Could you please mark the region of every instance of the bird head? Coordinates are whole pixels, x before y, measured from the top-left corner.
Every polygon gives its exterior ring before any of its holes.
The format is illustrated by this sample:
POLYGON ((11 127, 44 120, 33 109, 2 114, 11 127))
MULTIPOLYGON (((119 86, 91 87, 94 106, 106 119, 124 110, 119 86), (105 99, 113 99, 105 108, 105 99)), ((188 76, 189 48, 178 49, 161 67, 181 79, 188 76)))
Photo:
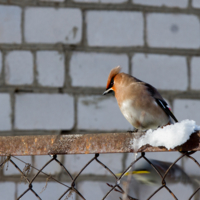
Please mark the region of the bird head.
POLYGON ((108 77, 106 89, 106 91, 102 94, 105 95, 113 91, 115 91, 115 87, 114 82, 115 82, 114 80, 116 75, 119 74, 119 73, 121 69, 121 68, 122 67, 118 66, 114 68, 113 68, 110 73, 108 77))

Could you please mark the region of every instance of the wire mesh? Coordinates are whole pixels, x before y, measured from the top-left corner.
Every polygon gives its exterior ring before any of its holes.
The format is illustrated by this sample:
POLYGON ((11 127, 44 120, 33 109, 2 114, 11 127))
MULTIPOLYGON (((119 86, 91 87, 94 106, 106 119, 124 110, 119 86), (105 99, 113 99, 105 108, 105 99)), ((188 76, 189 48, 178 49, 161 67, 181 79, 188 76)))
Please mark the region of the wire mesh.
MULTIPOLYGON (((109 192, 105 193, 104 197, 99 199, 106 199, 115 192, 122 194, 118 199, 125 200, 136 200, 137 198, 128 194, 128 189, 120 185, 122 179, 136 164, 138 161, 143 160, 150 164, 152 168, 160 177, 160 186, 151 194, 149 194, 148 200, 153 198, 155 195, 161 191, 161 189, 165 189, 170 194, 173 199, 178 199, 174 192, 171 190, 166 178, 177 162, 185 157, 191 160, 200 168, 199 160, 196 160, 193 156, 197 151, 186 151, 181 153, 181 155, 173 162, 169 166, 163 174, 155 165, 145 154, 145 152, 141 152, 141 155, 136 159, 127 167, 123 171, 118 177, 110 168, 110 167, 105 164, 100 160, 101 154, 95 153, 93 157, 84 165, 80 167, 82 167, 79 172, 75 175, 71 173, 63 163, 58 158, 56 154, 52 155, 50 159, 39 169, 30 164, 25 162, 20 158, 15 156, 7 155, 1 163, 0 165, 0 169, 7 168, 7 163, 9 162, 18 170, 21 175, 21 178, 27 183, 27 187, 16 199, 20 199, 25 196, 28 192, 32 192, 37 199, 42 199, 40 195, 34 188, 33 184, 36 180, 41 174, 45 176, 47 183, 50 180, 54 181, 61 185, 65 187, 65 192, 61 193, 59 199, 67 199, 74 193, 81 199, 85 200, 86 199, 79 189, 77 187, 79 177, 81 177, 84 170, 93 163, 95 162, 102 166, 113 178, 115 180, 115 184, 107 183, 107 187, 109 188, 109 192), (70 184, 63 183, 58 177, 49 174, 43 171, 48 166, 55 161, 65 172, 68 176, 70 180, 70 184), (28 175, 31 168, 32 168, 38 171, 31 179, 28 175), (20 168, 16 163, 15 159, 19 160, 19 161, 24 163, 24 169, 20 168)), ((196 190, 190 195, 189 200, 194 198, 193 197, 199 192, 200 188, 199 185, 196 190)), ((43 189, 48 188, 48 183, 43 189)), ((98 199, 98 197, 94 197, 94 199, 98 199)))

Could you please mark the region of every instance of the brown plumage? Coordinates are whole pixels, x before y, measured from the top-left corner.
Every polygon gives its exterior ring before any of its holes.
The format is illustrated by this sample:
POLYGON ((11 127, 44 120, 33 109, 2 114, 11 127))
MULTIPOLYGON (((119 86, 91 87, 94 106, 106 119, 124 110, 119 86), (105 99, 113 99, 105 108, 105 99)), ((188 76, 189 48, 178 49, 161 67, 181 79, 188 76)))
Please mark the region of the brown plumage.
POLYGON ((124 73, 120 73, 120 67, 118 66, 111 70, 110 75, 109 73, 106 90, 103 94, 104 95, 114 90, 116 99, 118 103, 120 109, 125 118, 137 129, 144 130, 150 129, 155 129, 163 126, 171 122, 170 117, 172 117, 177 123, 177 120, 171 112, 167 104, 159 93, 154 87, 149 84, 145 83, 134 77, 124 73))

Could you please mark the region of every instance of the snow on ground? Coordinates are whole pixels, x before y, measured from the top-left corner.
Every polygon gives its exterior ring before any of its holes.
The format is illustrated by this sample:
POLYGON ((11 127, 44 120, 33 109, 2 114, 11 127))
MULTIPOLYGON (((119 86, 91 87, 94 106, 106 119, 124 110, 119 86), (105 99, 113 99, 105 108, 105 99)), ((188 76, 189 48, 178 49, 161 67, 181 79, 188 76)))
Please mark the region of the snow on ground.
POLYGON ((176 147, 177 146, 181 145, 187 141, 192 133, 197 130, 200 130, 200 126, 197 126, 195 121, 186 119, 180 122, 160 128, 159 128, 155 130, 148 130, 143 136, 138 139, 133 139, 132 144, 134 149, 136 150, 143 146, 144 145, 148 144, 155 147, 162 146, 166 147, 168 149, 172 149, 176 147))

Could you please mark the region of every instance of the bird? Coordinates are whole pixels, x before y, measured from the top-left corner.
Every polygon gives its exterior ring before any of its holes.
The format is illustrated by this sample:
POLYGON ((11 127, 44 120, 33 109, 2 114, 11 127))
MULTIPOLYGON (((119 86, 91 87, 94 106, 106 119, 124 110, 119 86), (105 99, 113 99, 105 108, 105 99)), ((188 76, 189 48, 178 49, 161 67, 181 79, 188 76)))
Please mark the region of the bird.
MULTIPOLYGON (((157 185, 161 185, 162 183, 162 179, 161 177, 151 165, 145 160, 139 164, 139 165, 135 167, 134 171, 128 172, 123 175, 125 176, 132 175, 136 180, 143 184, 148 185, 152 185, 150 186, 157 185)), ((166 183, 169 184, 167 183, 173 184, 171 183, 176 183, 181 182, 179 183, 187 184, 191 183, 191 179, 190 178, 179 165, 176 164, 175 163, 169 171, 165 178, 166 183)), ((155 167, 160 173, 163 177, 165 173, 172 164, 171 162, 166 162, 153 159, 149 159, 149 160, 155 167)), ((118 174, 116 174, 116 176, 120 176, 122 174, 120 173, 118 174)))
POLYGON ((178 123, 178 121, 174 115, 171 111, 168 105, 158 91, 153 86, 138 79, 128 74, 120 72, 121 68, 122 67, 118 66, 113 68, 110 73, 108 77, 106 89, 103 94, 103 96, 113 91, 119 107, 122 113, 128 122, 134 127, 136 132, 139 130, 144 131, 151 129, 156 129, 162 127, 166 125, 173 124, 173 120, 178 123))

